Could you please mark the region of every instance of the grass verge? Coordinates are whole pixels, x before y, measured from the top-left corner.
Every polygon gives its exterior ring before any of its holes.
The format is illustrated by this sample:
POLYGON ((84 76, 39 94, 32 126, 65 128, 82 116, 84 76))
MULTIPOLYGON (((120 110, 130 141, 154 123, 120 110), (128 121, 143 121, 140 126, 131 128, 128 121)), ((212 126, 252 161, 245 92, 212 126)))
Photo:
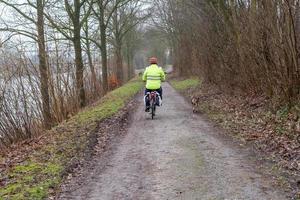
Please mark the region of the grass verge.
POLYGON ((171 84, 176 90, 181 91, 187 90, 193 88, 194 88, 200 85, 201 83, 199 78, 195 77, 193 77, 183 80, 178 80, 174 79, 170 81, 171 84))
MULTIPOLYGON (((64 176, 68 174, 68 170, 76 165, 80 159, 84 158, 85 152, 88 148, 90 140, 98 125, 103 119, 111 117, 124 107, 129 100, 143 87, 143 82, 136 78, 125 85, 109 93, 96 104, 87 108, 69 120, 47 132, 39 139, 44 142, 36 148, 25 158, 20 162, 11 166, 6 167, 4 171, 0 172, 0 200, 10 199, 15 200, 31 199, 38 200, 46 198, 55 191, 62 181, 64 176)), ((5 156, 1 158, 5 161, 5 156)))

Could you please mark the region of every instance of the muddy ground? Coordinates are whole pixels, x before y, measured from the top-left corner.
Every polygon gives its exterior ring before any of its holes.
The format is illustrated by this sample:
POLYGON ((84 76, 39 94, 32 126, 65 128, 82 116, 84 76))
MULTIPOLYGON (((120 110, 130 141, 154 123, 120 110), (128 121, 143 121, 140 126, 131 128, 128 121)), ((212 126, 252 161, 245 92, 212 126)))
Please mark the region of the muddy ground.
MULTIPOLYGON (((224 136, 215 126, 200 115, 193 114, 191 105, 166 82, 164 86, 164 97, 163 106, 159 109, 155 119, 151 120, 150 115, 145 113, 143 104, 140 100, 132 110, 133 114, 128 124, 117 120, 111 131, 113 136, 110 140, 110 145, 104 148, 98 145, 96 149, 96 154, 91 161, 78 170, 78 176, 69 178, 66 185, 62 186, 62 193, 56 198, 61 199, 93 199, 97 200, 138 199, 155 199, 159 200, 170 199, 199 199, 203 200, 218 199, 238 200, 255 199, 265 199, 280 200, 289 199, 286 189, 277 187, 272 176, 266 174, 260 167, 261 162, 256 157, 249 148, 241 147, 238 142, 224 136), (122 123, 120 131, 118 123, 122 123)), ((142 93, 138 99, 142 100, 142 93)))

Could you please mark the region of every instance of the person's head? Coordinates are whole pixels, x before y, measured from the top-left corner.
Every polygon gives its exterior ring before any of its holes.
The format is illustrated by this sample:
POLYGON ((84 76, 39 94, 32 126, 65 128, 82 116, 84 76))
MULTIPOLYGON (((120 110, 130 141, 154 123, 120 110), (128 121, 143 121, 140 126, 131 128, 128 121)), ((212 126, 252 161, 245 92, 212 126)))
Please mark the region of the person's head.
POLYGON ((151 57, 149 60, 150 64, 158 64, 158 59, 155 57, 151 57))

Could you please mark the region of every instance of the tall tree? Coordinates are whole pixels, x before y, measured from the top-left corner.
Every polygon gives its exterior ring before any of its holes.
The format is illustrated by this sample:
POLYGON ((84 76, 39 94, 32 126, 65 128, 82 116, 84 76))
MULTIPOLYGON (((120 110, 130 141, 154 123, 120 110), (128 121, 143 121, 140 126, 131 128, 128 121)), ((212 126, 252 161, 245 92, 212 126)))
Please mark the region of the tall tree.
POLYGON ((136 27, 132 29, 126 34, 126 35, 124 39, 124 46, 123 51, 122 51, 125 57, 125 61, 126 59, 128 69, 127 70, 127 77, 129 81, 134 75, 134 65, 135 67, 134 59, 135 55, 140 49, 142 43, 141 41, 142 37, 141 39, 142 32, 136 27))
POLYGON ((73 42, 75 53, 76 79, 76 89, 78 101, 80 107, 84 107, 86 104, 86 98, 84 86, 84 66, 83 62, 82 51, 81 32, 84 24, 87 20, 91 13, 91 8, 92 10, 93 3, 89 3, 89 7, 84 13, 84 7, 88 2, 88 0, 73 0, 71 4, 68 0, 64 0, 64 7, 67 13, 68 17, 68 21, 72 22, 70 26, 63 22, 58 20, 56 21, 49 13, 45 15, 50 22, 52 26, 56 29, 69 40, 73 42))
POLYGON ((102 84, 104 93, 108 92, 108 73, 107 44, 107 31, 109 23, 114 13, 118 8, 123 6, 132 0, 95 0, 96 2, 97 8, 93 9, 95 15, 97 19, 99 24, 100 40, 101 41, 94 41, 100 49, 101 53, 102 67, 102 84))
POLYGON ((36 4, 37 14, 37 28, 38 36, 39 58, 39 64, 41 88, 42 99, 43 107, 43 111, 44 123, 46 128, 50 128, 52 124, 51 125, 52 122, 50 108, 49 87, 48 83, 49 83, 48 71, 47 60, 45 37, 44 26, 44 7, 45 5, 44 0, 37 0, 36 4))
POLYGON ((92 37, 90 28, 89 26, 93 23, 88 21, 90 20, 86 20, 83 27, 84 37, 83 41, 85 45, 85 49, 88 60, 88 64, 90 69, 91 75, 91 82, 93 90, 93 92, 99 92, 99 86, 97 77, 93 61, 92 56, 92 43, 90 38, 92 37))
POLYGON ((138 2, 140 1, 132 1, 127 4, 127 5, 120 8, 117 8, 114 13, 110 24, 110 32, 112 32, 112 35, 111 42, 114 47, 115 51, 116 61, 116 68, 118 81, 122 84, 124 80, 124 74, 125 74, 123 66, 123 59, 122 52, 124 40, 126 35, 130 34, 129 33, 133 34, 133 32, 129 32, 133 29, 140 23, 147 19, 148 15, 145 13, 138 15, 138 14, 142 9, 142 5, 138 2))

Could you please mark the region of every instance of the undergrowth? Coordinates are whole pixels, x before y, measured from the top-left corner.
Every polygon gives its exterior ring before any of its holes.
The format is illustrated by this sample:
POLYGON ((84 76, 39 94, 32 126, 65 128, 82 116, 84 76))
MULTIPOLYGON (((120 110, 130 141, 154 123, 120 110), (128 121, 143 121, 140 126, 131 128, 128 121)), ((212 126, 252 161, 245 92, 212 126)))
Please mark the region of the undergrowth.
POLYGON ((44 143, 39 149, 34 152, 22 162, 10 167, 5 171, 1 173, 0 181, 5 185, 0 187, 0 200, 4 200, 8 199, 13 200, 18 200, 31 199, 38 200, 47 198, 61 183, 69 168, 78 160, 84 156, 84 151, 87 149, 91 133, 97 128, 97 124, 102 120, 115 114, 126 105, 126 104, 143 86, 143 82, 139 80, 135 79, 125 85, 109 93, 93 106, 87 108, 69 120, 54 128, 50 131, 46 132, 43 137, 44 143))
POLYGON ((191 97, 194 112, 202 113, 222 127, 226 132, 235 138, 239 139, 244 144, 251 142, 256 150, 264 153, 264 159, 273 161, 274 165, 279 167, 284 173, 287 181, 284 182, 280 174, 276 172, 275 173, 279 178, 278 183, 281 185, 290 183, 292 189, 291 196, 295 196, 295 199, 300 199, 300 194, 299 187, 295 187, 299 182, 299 176, 300 164, 299 160, 300 116, 300 107, 298 104, 291 107, 287 105, 274 109, 271 100, 263 96, 247 96, 242 94, 238 95, 233 95, 220 91, 220 89, 211 85, 202 85, 195 90, 188 90, 185 92, 186 88, 190 89, 190 79, 182 81, 176 80, 170 83, 177 89, 185 95, 191 97))

